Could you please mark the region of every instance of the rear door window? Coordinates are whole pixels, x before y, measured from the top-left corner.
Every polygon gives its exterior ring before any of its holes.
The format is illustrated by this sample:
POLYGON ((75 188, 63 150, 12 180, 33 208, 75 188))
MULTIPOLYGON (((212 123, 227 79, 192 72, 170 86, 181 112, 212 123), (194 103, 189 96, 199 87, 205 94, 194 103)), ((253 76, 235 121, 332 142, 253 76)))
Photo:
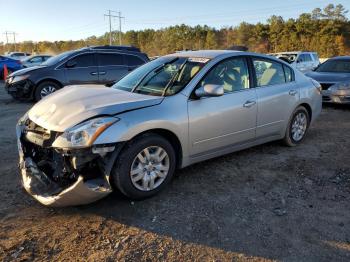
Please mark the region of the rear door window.
POLYGON ((95 54, 84 54, 75 57, 71 59, 76 62, 75 68, 79 68, 90 67, 95 66, 94 55, 95 54))
POLYGON ((124 65, 123 59, 123 55, 119 54, 107 53, 99 53, 98 56, 98 60, 99 66, 117 66, 124 65))
POLYGON ((305 62, 312 62, 312 59, 310 54, 306 54, 304 55, 305 57, 305 62))
POLYGON ((258 87, 283 84, 286 82, 284 71, 283 68, 283 65, 277 62, 266 59, 253 58, 253 63, 255 71, 257 84, 258 87))

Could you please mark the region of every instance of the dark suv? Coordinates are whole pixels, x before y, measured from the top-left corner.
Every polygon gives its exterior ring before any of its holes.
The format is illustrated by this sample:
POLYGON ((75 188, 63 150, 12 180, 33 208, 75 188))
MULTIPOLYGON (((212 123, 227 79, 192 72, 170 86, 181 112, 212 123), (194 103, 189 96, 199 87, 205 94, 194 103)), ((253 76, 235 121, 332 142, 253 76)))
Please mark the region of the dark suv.
POLYGON ((37 101, 63 87, 68 85, 83 84, 99 84, 108 85, 117 81, 137 67, 149 61, 148 56, 135 47, 127 46, 95 46, 66 52, 51 58, 39 66, 23 69, 15 72, 8 76, 5 85, 6 90, 15 98, 26 99, 33 99, 37 101))

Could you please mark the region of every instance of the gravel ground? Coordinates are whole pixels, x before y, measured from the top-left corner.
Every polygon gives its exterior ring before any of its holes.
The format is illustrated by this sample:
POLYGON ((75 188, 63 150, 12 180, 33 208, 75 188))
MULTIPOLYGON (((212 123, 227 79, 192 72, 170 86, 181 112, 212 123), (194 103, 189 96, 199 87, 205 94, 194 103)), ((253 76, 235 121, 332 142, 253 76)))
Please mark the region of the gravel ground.
POLYGON ((25 193, 20 184, 17 166, 17 152, 14 126, 17 120, 33 104, 14 101, 4 91, 0 84, 0 146, 1 150, 0 169, 0 261, 45 261, 49 260, 108 261, 259 261, 350 261, 350 153, 350 107, 338 106, 325 107, 320 118, 311 129, 303 144, 294 148, 283 147, 279 142, 274 142, 194 165, 178 172, 175 178, 165 191, 150 199, 138 202, 132 202, 115 194, 88 206, 54 209, 42 206, 25 193))

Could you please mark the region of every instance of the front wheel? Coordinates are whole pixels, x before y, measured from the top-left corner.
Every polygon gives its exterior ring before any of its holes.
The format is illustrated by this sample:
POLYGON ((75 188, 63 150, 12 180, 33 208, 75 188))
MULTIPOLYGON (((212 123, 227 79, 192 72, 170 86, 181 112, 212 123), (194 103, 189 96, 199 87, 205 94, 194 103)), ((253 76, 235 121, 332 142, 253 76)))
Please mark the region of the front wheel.
POLYGON ((59 89, 60 87, 57 83, 50 81, 45 81, 38 86, 35 91, 34 96, 35 101, 38 101, 47 96, 53 93, 59 89))
POLYGON ((293 115, 288 125, 284 139, 284 143, 288 146, 295 146, 301 142, 304 138, 308 130, 310 123, 310 119, 308 111, 302 106, 299 106, 293 113, 293 115))
POLYGON ((175 152, 170 142, 161 136, 154 134, 144 134, 128 143, 122 151, 115 164, 111 174, 112 183, 126 196, 132 199, 143 199, 154 195, 164 188, 169 182, 174 174, 176 163, 176 157, 175 152))

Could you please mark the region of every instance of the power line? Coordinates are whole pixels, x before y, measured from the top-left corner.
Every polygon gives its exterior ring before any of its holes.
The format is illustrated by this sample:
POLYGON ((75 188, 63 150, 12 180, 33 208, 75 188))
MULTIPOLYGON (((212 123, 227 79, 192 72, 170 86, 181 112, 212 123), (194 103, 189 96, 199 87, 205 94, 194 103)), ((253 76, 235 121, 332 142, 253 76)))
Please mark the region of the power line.
POLYGON ((108 11, 108 14, 104 14, 104 17, 108 17, 109 19, 109 44, 112 45, 112 18, 118 18, 119 20, 119 43, 121 46, 122 42, 121 24, 121 19, 123 19, 126 17, 123 17, 122 18, 120 10, 119 12, 110 10, 106 10, 108 11), (116 13, 119 15, 114 15, 111 13, 116 13))
MULTIPOLYGON (((195 22, 199 20, 200 21, 208 21, 215 20, 219 17, 225 17, 226 21, 228 18, 226 17, 234 15, 237 16, 237 19, 242 19, 242 16, 249 14, 256 16, 264 14, 271 14, 271 7, 262 7, 264 8, 249 9, 245 9, 237 10, 225 13, 211 13, 196 15, 173 17, 160 17, 156 19, 134 20, 127 20, 128 23, 137 24, 155 24, 153 25, 162 24, 171 24, 175 22, 180 24, 185 22, 178 22, 184 20, 190 21, 191 20, 195 22)), ((278 12, 279 14, 283 9, 283 12, 289 13, 291 8, 295 8, 306 7, 310 6, 310 3, 292 3, 294 4, 273 5, 274 10, 279 9, 278 12)), ((326 2, 326 0, 316 0, 311 3, 313 4, 326 2)))

